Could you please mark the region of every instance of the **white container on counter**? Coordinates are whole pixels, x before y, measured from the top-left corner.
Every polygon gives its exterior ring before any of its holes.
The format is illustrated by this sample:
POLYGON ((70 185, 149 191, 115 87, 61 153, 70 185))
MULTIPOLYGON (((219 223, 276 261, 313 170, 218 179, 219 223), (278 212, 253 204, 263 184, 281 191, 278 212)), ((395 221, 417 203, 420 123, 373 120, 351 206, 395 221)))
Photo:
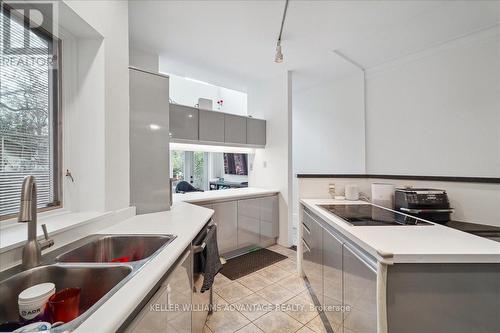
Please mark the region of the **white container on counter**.
POLYGON ((395 187, 393 184, 381 183, 374 183, 371 185, 372 203, 377 205, 392 209, 394 208, 394 197, 395 187))
POLYGON ((55 292, 55 283, 41 283, 28 288, 24 290, 19 294, 18 299, 19 313, 20 317, 26 320, 31 320, 37 317, 42 318, 46 309, 46 305, 49 299, 55 292))
POLYGON ((345 186, 345 199, 348 200, 352 200, 354 201, 359 200, 359 189, 357 185, 353 185, 349 184, 345 186))

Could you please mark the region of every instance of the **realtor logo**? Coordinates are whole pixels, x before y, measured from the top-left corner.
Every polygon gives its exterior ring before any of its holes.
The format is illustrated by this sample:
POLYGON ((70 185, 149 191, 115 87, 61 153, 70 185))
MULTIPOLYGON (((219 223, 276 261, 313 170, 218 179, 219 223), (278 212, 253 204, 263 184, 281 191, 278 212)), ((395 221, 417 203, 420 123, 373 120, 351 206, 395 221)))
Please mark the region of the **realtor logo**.
POLYGON ((1 7, 2 15, 0 16, 2 45, 1 53, 4 55, 42 55, 47 56, 51 48, 51 44, 41 43, 37 37, 41 35, 52 38, 57 34, 57 26, 56 22, 57 18, 57 1, 1 1, 1 7), (22 29, 24 33, 18 33, 22 29))

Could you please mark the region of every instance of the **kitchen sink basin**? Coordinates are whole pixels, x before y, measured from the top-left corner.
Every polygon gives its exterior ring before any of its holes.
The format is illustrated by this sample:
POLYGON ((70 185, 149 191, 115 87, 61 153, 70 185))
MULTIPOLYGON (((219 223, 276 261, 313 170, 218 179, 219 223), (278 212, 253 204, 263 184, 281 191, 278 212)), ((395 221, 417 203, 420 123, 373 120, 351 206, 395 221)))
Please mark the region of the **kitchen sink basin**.
POLYGON ((51 282, 56 285, 56 291, 66 288, 77 287, 81 288, 80 303, 80 314, 81 314, 97 303, 126 277, 132 272, 132 267, 125 265, 96 266, 92 267, 84 265, 56 265, 39 266, 19 273, 1 282, 0 283, 0 293, 1 297, 0 310, 0 323, 4 322, 17 321, 19 317, 18 306, 18 295, 25 289, 31 286, 41 283, 51 282))
POLYGON ((42 256, 41 265, 24 271, 21 265, 0 272, 0 323, 15 322, 19 320, 18 299, 19 293, 25 289, 40 283, 51 282, 55 284, 57 291, 67 288, 77 287, 81 288, 80 301, 80 316, 71 321, 50 330, 56 333, 70 332, 74 330, 124 285, 150 260, 156 255, 177 236, 171 235, 113 235, 96 234, 83 238, 46 254, 42 256))
POLYGON ((175 237, 167 235, 93 235, 80 240, 85 243, 81 246, 60 255, 56 259, 57 262, 82 262, 102 263, 119 262, 130 262, 139 261, 148 258, 165 245, 171 241, 175 237))

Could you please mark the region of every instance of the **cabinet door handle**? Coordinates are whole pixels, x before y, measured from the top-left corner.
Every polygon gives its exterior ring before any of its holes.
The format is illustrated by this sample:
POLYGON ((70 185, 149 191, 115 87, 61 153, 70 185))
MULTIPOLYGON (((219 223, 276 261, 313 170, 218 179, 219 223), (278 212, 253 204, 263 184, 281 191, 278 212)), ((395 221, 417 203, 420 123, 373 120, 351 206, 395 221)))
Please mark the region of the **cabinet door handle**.
POLYGON ((311 232, 308 226, 304 223, 302 223, 302 224, 304 228, 308 234, 311 234, 311 232))
POLYGON ((311 252, 311 250, 307 243, 303 238, 302 240, 303 244, 306 249, 306 252, 311 252))

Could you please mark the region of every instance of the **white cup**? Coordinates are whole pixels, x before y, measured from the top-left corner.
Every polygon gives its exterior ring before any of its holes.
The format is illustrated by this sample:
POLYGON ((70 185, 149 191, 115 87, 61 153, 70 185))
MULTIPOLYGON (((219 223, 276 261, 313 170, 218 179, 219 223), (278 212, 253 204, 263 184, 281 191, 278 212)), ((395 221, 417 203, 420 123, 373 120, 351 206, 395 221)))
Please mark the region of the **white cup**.
POLYGON ((349 184, 345 186, 345 199, 354 201, 359 200, 359 190, 357 185, 349 184))
POLYGON ((42 283, 33 286, 24 290, 19 294, 18 298, 19 316, 25 320, 31 320, 37 317, 42 318, 45 312, 46 304, 51 296, 55 293, 55 285, 52 283, 42 283))

